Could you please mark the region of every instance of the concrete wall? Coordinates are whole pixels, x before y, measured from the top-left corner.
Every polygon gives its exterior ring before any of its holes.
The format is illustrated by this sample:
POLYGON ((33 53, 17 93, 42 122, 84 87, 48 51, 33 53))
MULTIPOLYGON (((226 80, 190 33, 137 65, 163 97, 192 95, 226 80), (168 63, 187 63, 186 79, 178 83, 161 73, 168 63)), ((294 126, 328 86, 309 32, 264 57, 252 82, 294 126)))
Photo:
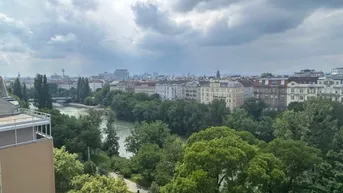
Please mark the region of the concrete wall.
POLYGON ((28 144, 11 147, 10 148, 0 149, 0 154, 2 185, 2 193, 55 193, 54 173, 53 156, 53 140, 47 140, 49 139, 37 142, 28 144))
MULTIPOLYGON (((17 130, 17 143, 28 142, 26 141, 31 141, 34 139, 36 139, 36 135, 33 135, 33 132, 32 127, 30 128, 25 128, 17 130)), ((3 146, 5 146, 15 144, 15 131, 13 130, 10 131, 0 132, 0 147, 3 146)))

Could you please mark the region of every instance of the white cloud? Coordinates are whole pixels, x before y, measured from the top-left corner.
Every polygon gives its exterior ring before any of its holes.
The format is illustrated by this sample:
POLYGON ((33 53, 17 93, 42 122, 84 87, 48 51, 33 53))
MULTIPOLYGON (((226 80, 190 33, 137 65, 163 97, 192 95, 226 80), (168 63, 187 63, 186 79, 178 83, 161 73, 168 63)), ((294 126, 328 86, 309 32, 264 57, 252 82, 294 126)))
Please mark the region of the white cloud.
POLYGON ((71 33, 66 34, 68 35, 56 35, 50 38, 50 39, 49 43, 53 43, 51 44, 58 43, 66 43, 70 42, 75 41, 77 40, 77 36, 76 38, 75 34, 71 33))

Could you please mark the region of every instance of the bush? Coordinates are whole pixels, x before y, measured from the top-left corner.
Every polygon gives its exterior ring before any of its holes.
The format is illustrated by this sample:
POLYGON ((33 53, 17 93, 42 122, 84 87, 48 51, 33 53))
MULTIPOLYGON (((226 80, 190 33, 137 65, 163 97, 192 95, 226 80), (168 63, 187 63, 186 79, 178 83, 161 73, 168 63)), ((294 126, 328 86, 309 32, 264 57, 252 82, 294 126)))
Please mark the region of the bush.
POLYGON ((124 176, 124 178, 130 178, 132 174, 132 169, 129 167, 123 167, 125 168, 121 168, 119 171, 120 174, 124 176))
POLYGON ((96 174, 97 170, 96 166, 92 161, 88 161, 84 163, 84 173, 92 175, 96 174))
POLYGON ((119 172, 120 172, 120 169, 125 168, 130 168, 131 170, 130 161, 131 160, 121 157, 117 156, 113 156, 111 159, 111 167, 114 171, 119 172))

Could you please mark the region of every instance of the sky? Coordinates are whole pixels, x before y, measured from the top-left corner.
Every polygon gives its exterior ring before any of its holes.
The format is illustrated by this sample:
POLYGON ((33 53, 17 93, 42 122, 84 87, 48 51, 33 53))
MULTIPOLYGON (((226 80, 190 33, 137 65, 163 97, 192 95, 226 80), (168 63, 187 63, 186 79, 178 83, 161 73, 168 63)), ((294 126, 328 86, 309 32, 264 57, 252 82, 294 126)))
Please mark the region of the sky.
POLYGON ((259 74, 263 72, 288 73, 308 68, 329 72, 333 68, 343 66, 343 0, 173 0, 0 0, 0 76, 14 76, 19 73, 23 76, 32 76, 38 73, 51 74, 55 72, 61 74, 62 68, 70 76, 92 75, 107 71, 112 72, 118 68, 127 68, 131 74, 150 72, 157 72, 165 74, 215 74, 218 69, 223 74, 259 74))

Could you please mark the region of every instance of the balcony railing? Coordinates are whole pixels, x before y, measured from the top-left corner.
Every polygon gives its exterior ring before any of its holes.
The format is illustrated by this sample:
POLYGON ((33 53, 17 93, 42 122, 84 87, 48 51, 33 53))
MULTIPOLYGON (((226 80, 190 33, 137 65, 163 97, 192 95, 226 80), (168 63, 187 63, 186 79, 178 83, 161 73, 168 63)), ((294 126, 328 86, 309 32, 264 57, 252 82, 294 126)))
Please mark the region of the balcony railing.
POLYGON ((0 148, 3 148, 22 144, 36 142, 41 140, 50 139, 52 138, 51 123, 51 116, 48 114, 36 111, 25 109, 19 109, 19 113, 10 116, 0 117, 0 148))

